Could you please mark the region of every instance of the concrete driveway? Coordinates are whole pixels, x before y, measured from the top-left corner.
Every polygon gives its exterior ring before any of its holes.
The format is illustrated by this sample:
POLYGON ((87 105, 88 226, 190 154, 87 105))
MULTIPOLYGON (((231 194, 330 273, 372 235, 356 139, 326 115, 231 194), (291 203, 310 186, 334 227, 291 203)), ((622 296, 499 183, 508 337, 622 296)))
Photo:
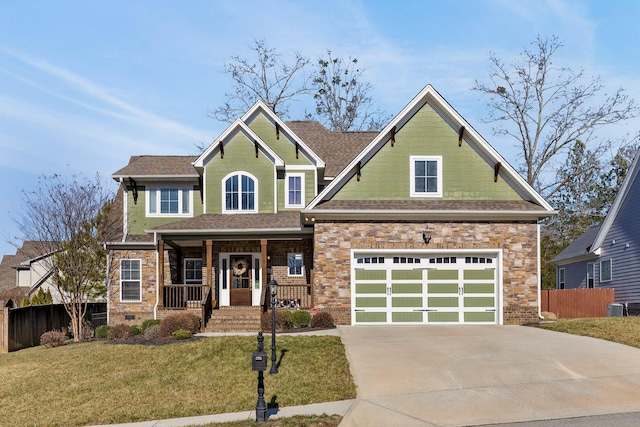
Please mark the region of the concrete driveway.
POLYGON ((640 411, 640 349, 595 339, 519 326, 393 326, 375 327, 357 326, 339 327, 357 387, 357 398, 339 426, 461 426, 521 422, 640 411))

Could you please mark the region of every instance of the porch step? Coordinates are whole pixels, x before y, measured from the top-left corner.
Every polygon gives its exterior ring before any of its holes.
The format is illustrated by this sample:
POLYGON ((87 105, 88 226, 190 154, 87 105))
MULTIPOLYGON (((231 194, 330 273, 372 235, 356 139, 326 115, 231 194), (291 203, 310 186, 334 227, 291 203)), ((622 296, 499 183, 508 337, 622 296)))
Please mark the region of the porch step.
POLYGON ((262 307, 252 307, 223 307, 213 310, 211 317, 205 329, 206 332, 257 332, 261 330, 261 323, 262 307))

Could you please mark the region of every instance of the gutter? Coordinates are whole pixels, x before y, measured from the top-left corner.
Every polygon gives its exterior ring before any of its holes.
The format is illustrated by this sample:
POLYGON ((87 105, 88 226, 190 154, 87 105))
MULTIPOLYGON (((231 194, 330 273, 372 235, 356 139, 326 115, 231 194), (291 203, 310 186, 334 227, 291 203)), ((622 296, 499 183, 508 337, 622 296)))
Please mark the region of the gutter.
POLYGON ((388 210, 381 209, 371 210, 325 210, 313 209, 311 210, 302 210, 301 214, 305 223, 312 223, 318 219, 327 220, 362 220, 370 217, 377 220, 386 218, 396 220, 401 219, 408 220, 412 219, 417 220, 442 220, 451 221, 454 217, 456 221, 463 220, 537 220, 557 214, 559 211, 505 211, 471 210, 467 211, 451 210, 398 209, 388 210))

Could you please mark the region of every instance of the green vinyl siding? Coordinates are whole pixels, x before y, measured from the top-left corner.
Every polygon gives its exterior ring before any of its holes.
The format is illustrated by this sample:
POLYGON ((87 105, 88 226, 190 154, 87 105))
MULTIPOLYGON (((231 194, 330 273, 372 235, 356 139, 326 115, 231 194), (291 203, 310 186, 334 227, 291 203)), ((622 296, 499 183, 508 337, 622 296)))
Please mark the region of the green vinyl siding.
POLYGON ((138 199, 134 202, 133 191, 127 191, 127 205, 128 209, 127 216, 127 229, 129 234, 144 234, 147 229, 157 226, 163 225, 201 215, 203 212, 203 205, 201 201, 200 192, 197 186, 185 184, 184 187, 192 188, 192 204, 193 214, 188 216, 164 216, 146 217, 147 204, 146 188, 173 187, 176 183, 154 183, 153 185, 145 186, 138 186, 138 199))
POLYGON ((252 119, 248 125, 249 128, 255 132, 278 156, 284 160, 285 164, 289 166, 294 165, 299 165, 312 166, 311 161, 303 154, 302 150, 298 150, 298 155, 296 159, 296 152, 295 143, 287 138, 281 130, 279 140, 276 136, 275 122, 273 122, 262 113, 260 113, 252 119))
POLYGON ((388 142, 365 164, 361 168, 361 176, 359 182, 354 175, 333 198, 337 200, 410 200, 410 156, 442 156, 443 186, 443 200, 521 200, 520 196, 502 179, 494 180, 494 165, 486 162, 465 140, 459 148, 458 143, 458 129, 453 129, 430 105, 426 104, 396 133, 394 147, 388 142))
POLYGON ((205 173, 207 213, 222 213, 223 209, 222 203, 223 199, 223 179, 229 174, 235 172, 246 172, 254 176, 257 180, 256 187, 258 192, 257 205, 259 213, 274 213, 274 194, 275 168, 272 162, 260 152, 256 159, 255 146, 242 132, 237 132, 224 147, 224 158, 221 158, 220 153, 207 164, 205 173))

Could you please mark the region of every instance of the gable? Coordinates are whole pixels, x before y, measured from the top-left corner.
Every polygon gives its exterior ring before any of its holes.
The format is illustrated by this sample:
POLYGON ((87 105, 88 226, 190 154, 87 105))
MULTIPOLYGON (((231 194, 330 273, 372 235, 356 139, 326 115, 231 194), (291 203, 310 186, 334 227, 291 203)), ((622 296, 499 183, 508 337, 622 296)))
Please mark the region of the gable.
POLYGON ((360 168, 360 179, 356 174, 346 181, 343 187, 333 196, 333 200, 411 200, 411 157, 442 158, 442 200, 521 200, 520 196, 503 178, 495 180, 494 167, 487 162, 468 140, 458 145, 459 133, 448 123, 428 104, 424 104, 395 135, 393 144, 389 141, 380 147, 370 160, 360 168))
POLYGON ((275 123, 266 116, 263 112, 259 112, 250 122, 247 122, 248 126, 284 161, 285 165, 301 165, 312 166, 312 163, 305 152, 299 148, 296 153, 296 148, 295 141, 292 141, 290 136, 278 127, 277 132, 275 123))

